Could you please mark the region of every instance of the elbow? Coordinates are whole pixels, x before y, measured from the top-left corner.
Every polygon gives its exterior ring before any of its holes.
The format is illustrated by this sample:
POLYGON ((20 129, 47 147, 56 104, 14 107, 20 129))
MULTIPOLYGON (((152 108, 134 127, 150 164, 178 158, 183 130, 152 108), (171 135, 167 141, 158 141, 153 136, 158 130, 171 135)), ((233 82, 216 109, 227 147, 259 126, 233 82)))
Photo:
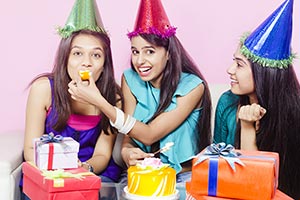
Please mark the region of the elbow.
POLYGON ((149 140, 145 141, 145 143, 144 144, 148 146, 150 146, 154 144, 155 143, 160 141, 160 139, 154 138, 150 138, 149 140))
POLYGON ((153 138, 142 138, 138 139, 137 137, 137 140, 147 146, 150 146, 156 142, 156 141, 158 141, 153 138))
POLYGON ((34 157, 33 154, 34 156, 34 152, 33 148, 29 147, 31 148, 25 147, 24 148, 24 152, 23 153, 24 159, 25 161, 29 161, 33 162, 34 161, 34 157))
POLYGON ((142 143, 147 146, 150 146, 155 142, 145 141, 143 142, 142 143))
POLYGON ((156 142, 160 140, 161 136, 162 135, 156 133, 158 132, 150 129, 150 128, 143 130, 143 133, 142 133, 139 131, 133 131, 129 132, 128 136, 135 139, 136 140, 147 146, 150 146, 156 142))

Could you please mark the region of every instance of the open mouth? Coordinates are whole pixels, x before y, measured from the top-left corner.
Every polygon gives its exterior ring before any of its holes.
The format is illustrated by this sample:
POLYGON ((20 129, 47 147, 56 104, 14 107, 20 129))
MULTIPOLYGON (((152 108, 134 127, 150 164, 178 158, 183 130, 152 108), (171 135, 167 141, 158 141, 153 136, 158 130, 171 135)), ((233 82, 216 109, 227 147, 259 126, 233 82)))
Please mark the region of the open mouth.
POLYGON ((237 80, 231 79, 230 78, 231 84, 237 84, 239 82, 237 80))
POLYGON ((138 67, 138 69, 139 73, 143 76, 145 76, 149 74, 152 68, 148 66, 144 67, 138 67))

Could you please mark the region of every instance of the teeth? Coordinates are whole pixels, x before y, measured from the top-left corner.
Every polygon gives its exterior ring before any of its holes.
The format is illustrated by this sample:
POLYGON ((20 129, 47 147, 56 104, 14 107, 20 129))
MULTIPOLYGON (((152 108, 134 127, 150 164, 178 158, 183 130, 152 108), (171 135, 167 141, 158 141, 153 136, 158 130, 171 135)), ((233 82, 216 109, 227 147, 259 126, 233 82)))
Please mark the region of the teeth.
POLYGON ((150 69, 151 68, 141 68, 140 71, 143 72, 144 72, 150 69))
POLYGON ((151 68, 149 67, 140 67, 139 70, 140 72, 144 72, 149 70, 151 68))

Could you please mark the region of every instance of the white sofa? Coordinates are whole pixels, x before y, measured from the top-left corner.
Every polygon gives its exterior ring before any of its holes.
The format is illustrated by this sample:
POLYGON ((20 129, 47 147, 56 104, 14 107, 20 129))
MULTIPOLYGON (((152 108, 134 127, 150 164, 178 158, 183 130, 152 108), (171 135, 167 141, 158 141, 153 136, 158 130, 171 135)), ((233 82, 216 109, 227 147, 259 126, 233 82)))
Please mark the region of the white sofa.
POLYGON ((17 130, 15 131, 9 131, 4 133, 0 133, 0 150, 1 154, 0 165, 0 200, 16 200, 20 199, 20 195, 19 184, 21 172, 22 155, 24 134, 22 130, 17 130))
MULTIPOLYGON (((24 130, 17 130, 15 131, 9 131, 4 133, 0 133, 0 150, 1 154, 0 163, 0 200, 19 200, 21 195, 20 196, 19 184, 21 172, 22 157, 24 134, 24 130)), ((211 94, 213 106, 212 119, 214 118, 214 112, 217 101, 220 95, 227 89, 229 89, 229 85, 221 84, 214 84, 210 86, 211 94)), ((120 151, 121 134, 119 134, 114 150, 113 155, 114 158, 118 164, 123 165, 123 161, 121 160, 120 151)), ((211 124, 213 125, 213 119, 211 124)))

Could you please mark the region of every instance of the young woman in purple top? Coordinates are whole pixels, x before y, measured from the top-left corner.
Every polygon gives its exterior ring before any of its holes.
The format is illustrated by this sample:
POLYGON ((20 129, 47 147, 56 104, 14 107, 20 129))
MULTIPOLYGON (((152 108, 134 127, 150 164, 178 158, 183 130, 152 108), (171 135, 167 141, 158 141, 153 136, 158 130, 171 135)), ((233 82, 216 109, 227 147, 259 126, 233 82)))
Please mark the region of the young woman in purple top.
POLYGON ((90 81, 94 81, 97 87, 106 100, 111 104, 121 108, 122 104, 122 98, 119 86, 115 83, 110 43, 110 39, 104 29, 98 13, 97 7, 92 0, 87 0, 84 3, 77 1, 65 26, 57 31, 62 37, 57 53, 52 72, 39 75, 31 82, 26 111, 26 118, 24 148, 24 159, 27 161, 33 161, 34 154, 33 143, 33 139, 52 132, 56 135, 61 135, 65 137, 71 137, 80 143, 80 147, 78 155, 78 165, 83 167, 101 176, 103 182, 117 182, 122 169, 116 164, 112 158, 112 152, 116 137, 115 131, 111 126, 108 119, 99 108, 86 102, 79 102, 72 99, 68 91, 68 84, 74 80, 79 84, 89 84, 90 81), (91 78, 87 81, 82 81, 79 74, 79 70, 89 70, 91 73, 91 78), (89 15, 82 13, 82 11, 88 11, 89 15), (89 10, 84 8, 91 8, 94 10, 89 10))

